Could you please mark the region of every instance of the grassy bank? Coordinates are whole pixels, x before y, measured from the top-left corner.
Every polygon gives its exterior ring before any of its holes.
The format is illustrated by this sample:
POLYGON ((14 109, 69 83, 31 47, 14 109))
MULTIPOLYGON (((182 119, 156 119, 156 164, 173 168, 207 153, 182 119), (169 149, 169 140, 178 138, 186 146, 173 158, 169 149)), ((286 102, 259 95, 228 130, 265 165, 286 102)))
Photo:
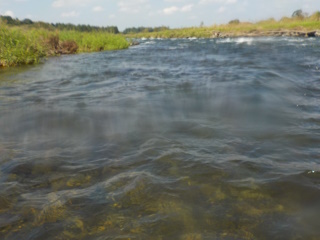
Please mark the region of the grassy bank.
POLYGON ((240 22, 221 25, 216 25, 208 27, 197 27, 176 29, 172 29, 163 31, 155 32, 148 32, 132 34, 125 35, 130 38, 140 38, 144 37, 149 38, 182 38, 191 37, 206 38, 211 37, 214 33, 218 32, 223 33, 230 33, 235 36, 242 34, 246 34, 254 32, 279 31, 311 31, 320 30, 320 20, 316 18, 300 19, 284 18, 279 21, 273 19, 262 21, 255 23, 248 23, 250 22, 240 23, 240 22))
POLYGON ((52 31, 43 29, 16 27, 10 27, 0 22, 0 66, 3 67, 20 65, 25 64, 31 64, 39 62, 42 57, 65 54, 100 51, 107 50, 117 50, 129 48, 129 44, 123 36, 99 31, 93 32, 63 31, 52 31))

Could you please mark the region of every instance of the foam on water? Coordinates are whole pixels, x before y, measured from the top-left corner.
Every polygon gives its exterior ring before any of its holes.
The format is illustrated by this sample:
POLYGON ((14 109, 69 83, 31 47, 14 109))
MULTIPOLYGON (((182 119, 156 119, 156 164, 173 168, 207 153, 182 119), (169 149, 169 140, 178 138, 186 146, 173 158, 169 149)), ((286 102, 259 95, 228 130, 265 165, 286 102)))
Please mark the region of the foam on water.
POLYGON ((241 44, 245 43, 246 44, 251 45, 255 39, 254 38, 250 38, 244 37, 242 38, 233 38, 219 39, 218 38, 217 43, 232 43, 241 44))

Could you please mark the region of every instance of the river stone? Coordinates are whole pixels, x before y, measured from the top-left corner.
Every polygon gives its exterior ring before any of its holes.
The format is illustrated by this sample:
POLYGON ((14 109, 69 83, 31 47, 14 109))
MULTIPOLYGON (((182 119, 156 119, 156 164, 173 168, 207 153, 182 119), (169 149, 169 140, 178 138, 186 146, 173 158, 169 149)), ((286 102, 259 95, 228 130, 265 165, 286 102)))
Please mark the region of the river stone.
POLYGON ((310 31, 312 32, 307 32, 306 35, 308 37, 315 37, 316 35, 316 31, 310 31))

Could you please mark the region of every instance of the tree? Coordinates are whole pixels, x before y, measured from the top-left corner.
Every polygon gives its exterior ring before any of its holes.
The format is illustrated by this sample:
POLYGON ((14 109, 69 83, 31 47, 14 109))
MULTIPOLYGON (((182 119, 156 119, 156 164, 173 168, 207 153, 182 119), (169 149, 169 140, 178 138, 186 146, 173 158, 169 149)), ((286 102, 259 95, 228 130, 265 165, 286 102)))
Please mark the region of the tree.
POLYGON ((241 22, 237 19, 236 19, 229 21, 229 24, 239 24, 241 22))
POLYGON ((16 20, 14 19, 10 16, 1 16, 2 21, 8 24, 9 25, 18 25, 16 20))
POLYGON ((299 10, 294 11, 292 15, 292 18, 303 19, 308 16, 308 14, 303 12, 300 8, 299 10))
POLYGON ((29 19, 23 19, 25 20, 21 21, 22 24, 27 24, 25 25, 32 24, 33 24, 33 21, 29 19))

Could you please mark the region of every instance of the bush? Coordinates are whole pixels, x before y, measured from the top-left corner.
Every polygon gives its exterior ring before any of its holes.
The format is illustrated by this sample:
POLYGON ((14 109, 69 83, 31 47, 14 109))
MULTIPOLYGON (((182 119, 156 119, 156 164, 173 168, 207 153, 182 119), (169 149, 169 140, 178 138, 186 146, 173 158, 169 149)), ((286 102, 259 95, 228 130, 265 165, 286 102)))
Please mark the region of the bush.
POLYGON ((60 46, 61 50, 60 50, 62 54, 72 54, 77 52, 78 50, 78 46, 76 42, 72 40, 70 40, 62 42, 60 46))
POLYGON ((47 41, 48 47, 53 50, 57 50, 59 47, 59 36, 57 35, 52 35, 52 37, 51 35, 47 41))
POLYGON ((228 25, 229 24, 238 24, 241 22, 237 19, 236 19, 229 21, 228 25))

